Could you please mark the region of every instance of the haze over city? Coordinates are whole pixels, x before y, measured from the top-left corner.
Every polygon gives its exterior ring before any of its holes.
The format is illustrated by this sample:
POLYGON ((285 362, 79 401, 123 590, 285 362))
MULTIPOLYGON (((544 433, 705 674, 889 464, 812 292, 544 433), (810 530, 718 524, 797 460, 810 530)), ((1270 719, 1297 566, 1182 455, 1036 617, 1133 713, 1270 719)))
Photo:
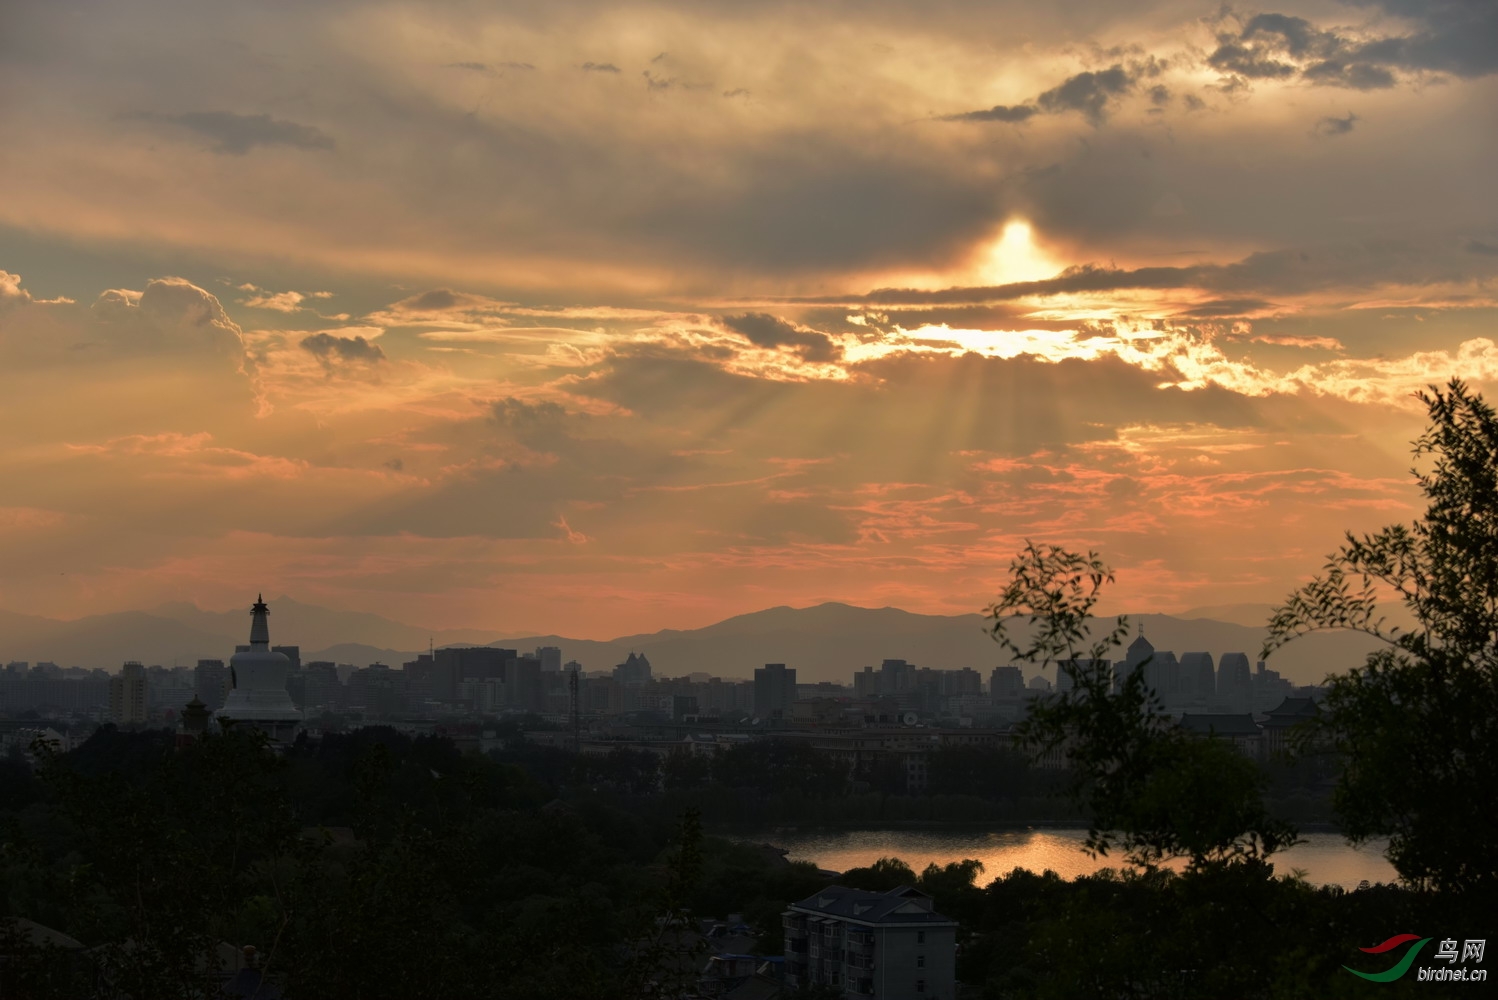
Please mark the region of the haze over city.
POLYGON ((828 601, 948 615, 981 610, 1026 537, 1100 549, 1119 572, 1103 612, 1274 602, 1316 569, 1341 535, 1416 514, 1408 444, 1423 424, 1412 390, 1459 373, 1480 390, 1498 373, 1492 330, 1498 239, 1490 176, 1498 151, 1491 8, 1472 3, 1058 4, 354 4, 211 6, 10 3, 0 33, 6 198, 0 200, 0 413, 0 609, 63 619, 182 601, 240 610, 257 589, 429 626, 607 638, 828 601))

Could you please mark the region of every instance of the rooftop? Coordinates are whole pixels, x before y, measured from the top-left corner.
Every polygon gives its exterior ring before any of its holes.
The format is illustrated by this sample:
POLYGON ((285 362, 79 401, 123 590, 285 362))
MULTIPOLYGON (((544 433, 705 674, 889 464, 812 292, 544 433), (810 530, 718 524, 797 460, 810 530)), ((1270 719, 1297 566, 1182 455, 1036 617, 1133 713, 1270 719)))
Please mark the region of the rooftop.
POLYGON ((1319 705, 1311 698, 1285 697, 1281 704, 1267 713, 1271 721, 1289 719, 1299 720, 1317 716, 1320 712, 1319 705))
POLYGON ((955 923, 951 919, 934 911, 930 896, 910 886, 900 886, 883 893, 833 885, 802 901, 792 904, 792 909, 807 912, 814 920, 820 915, 870 924, 884 923, 889 924, 919 923, 948 924, 955 923))
POLYGON ((1221 736, 1258 736, 1261 732, 1260 728, 1248 713, 1238 714, 1184 713, 1179 725, 1191 732, 1207 735, 1213 734, 1221 736))

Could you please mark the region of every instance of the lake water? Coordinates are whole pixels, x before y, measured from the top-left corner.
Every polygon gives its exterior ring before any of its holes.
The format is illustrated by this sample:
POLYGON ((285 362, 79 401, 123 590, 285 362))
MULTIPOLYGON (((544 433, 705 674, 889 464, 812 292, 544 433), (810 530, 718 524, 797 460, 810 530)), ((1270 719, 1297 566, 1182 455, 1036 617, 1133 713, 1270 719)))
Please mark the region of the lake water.
MULTIPOLYGON (((1124 864, 1117 856, 1094 860, 1080 850, 1086 835, 1085 829, 1022 829, 996 832, 942 830, 778 831, 750 839, 767 842, 789 850, 791 860, 812 861, 821 868, 842 871, 871 864, 880 857, 897 857, 919 872, 932 862, 940 865, 971 858, 985 864, 978 884, 984 884, 1018 867, 1039 873, 1049 869, 1067 879, 1124 864)), ((1355 888, 1360 881, 1395 882, 1398 876, 1383 854, 1388 841, 1374 840, 1354 849, 1337 833, 1318 832, 1301 834, 1305 842, 1273 856, 1276 873, 1284 874, 1299 868, 1310 882, 1355 888)))

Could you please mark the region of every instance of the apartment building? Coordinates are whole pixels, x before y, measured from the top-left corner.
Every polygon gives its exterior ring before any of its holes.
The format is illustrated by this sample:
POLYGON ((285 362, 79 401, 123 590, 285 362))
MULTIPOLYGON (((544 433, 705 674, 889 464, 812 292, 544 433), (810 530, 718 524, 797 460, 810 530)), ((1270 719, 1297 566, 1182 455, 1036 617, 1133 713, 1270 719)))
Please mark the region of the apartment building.
POLYGON ((124 664, 119 674, 109 678, 109 711, 111 721, 121 725, 138 725, 146 722, 148 709, 148 683, 146 668, 138 662, 131 661, 124 664))
POLYGON ((877 1000, 953 1000, 956 995, 956 922, 934 911, 931 896, 905 885, 883 893, 831 885, 784 911, 786 985, 791 991, 812 985, 831 986, 847 998, 873 998, 877 1000))

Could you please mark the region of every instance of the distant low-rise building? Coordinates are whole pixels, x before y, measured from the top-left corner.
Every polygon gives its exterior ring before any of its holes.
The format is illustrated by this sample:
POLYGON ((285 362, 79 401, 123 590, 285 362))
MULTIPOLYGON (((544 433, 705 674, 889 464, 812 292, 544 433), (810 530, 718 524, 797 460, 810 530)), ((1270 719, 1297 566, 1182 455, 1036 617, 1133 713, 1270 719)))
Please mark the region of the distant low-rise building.
POLYGON ((1263 755, 1263 731, 1250 714, 1184 713, 1179 724, 1189 732, 1205 737, 1227 740, 1247 756, 1257 758, 1263 755))
POLYGON ((1278 706, 1269 711, 1263 726, 1265 754, 1271 756, 1292 750, 1295 739, 1320 715, 1320 708, 1313 699, 1306 697, 1285 697, 1278 706))

